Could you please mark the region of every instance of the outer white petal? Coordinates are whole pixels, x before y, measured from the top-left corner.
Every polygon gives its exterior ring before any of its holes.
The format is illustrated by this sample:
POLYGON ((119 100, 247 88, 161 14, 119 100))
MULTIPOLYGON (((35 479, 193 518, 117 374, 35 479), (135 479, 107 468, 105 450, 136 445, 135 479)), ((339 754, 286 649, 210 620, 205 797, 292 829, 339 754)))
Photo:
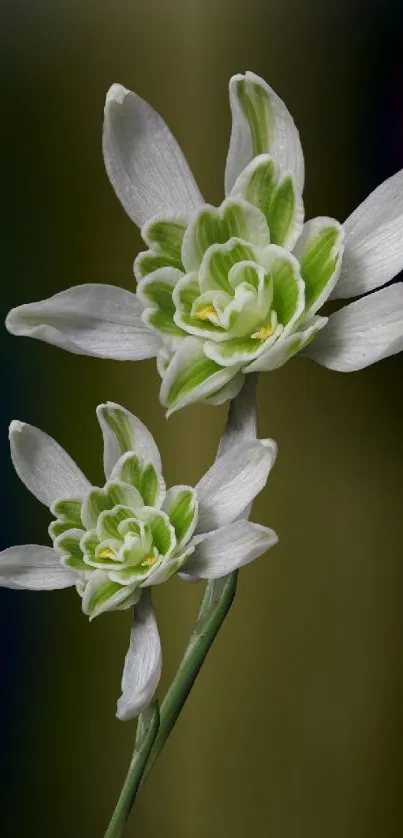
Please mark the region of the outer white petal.
POLYGON ((194 538, 192 543, 196 549, 186 562, 186 568, 181 577, 190 581, 201 579, 213 579, 221 577, 250 562, 261 555, 268 549, 277 543, 278 537, 274 531, 263 526, 245 520, 241 520, 208 533, 194 538))
POLYGON ((122 694, 117 703, 117 717, 123 721, 129 720, 139 715, 150 702, 153 697, 160 679, 162 662, 161 646, 158 629, 149 591, 145 590, 142 594, 140 601, 135 607, 135 615, 130 637, 130 645, 125 660, 121 686, 122 694))
POLYGON ((37 545, 23 545, 9 548, 0 553, 0 586, 13 589, 42 590, 53 590, 66 588, 74 585, 78 578, 76 574, 61 565, 60 560, 60 554, 51 548, 37 545))
POLYGON ((303 354, 307 355, 328 368, 344 372, 348 372, 364 368, 380 360, 403 350, 403 282, 388 287, 350 304, 329 317, 328 323, 323 330, 305 350, 303 354))
POLYGON ((10 425, 9 432, 11 456, 14 467, 19 477, 32 494, 43 504, 50 507, 52 503, 60 498, 85 495, 92 486, 71 458, 54 439, 35 427, 17 420, 13 420, 10 425))
POLYGON ((9 311, 6 321, 6 328, 14 335, 36 338, 65 349, 73 353, 122 360, 138 360, 155 356, 161 345, 160 337, 145 325, 141 318, 143 308, 135 294, 115 286, 99 284, 82 284, 57 294, 45 300, 22 305, 9 311))
POLYGON ((113 84, 106 96, 103 138, 103 150, 106 169, 114 190, 129 216, 140 227, 153 216, 169 211, 190 212, 202 204, 203 200, 182 151, 163 119, 142 99, 119 84, 113 84))
POLYGON ((375 189, 344 223, 345 235, 345 249, 340 278, 332 294, 333 298, 355 297, 373 290, 387 283, 403 269, 403 168, 375 189))
POLYGON ((96 412, 103 436, 104 444, 104 469, 107 480, 121 455, 128 451, 133 451, 146 462, 153 464, 158 474, 162 472, 161 459, 158 448, 151 433, 140 420, 124 407, 112 402, 108 402, 98 406, 96 412))
POLYGON ((272 440, 250 440, 242 441, 217 459, 214 464, 196 486, 199 503, 199 518, 197 528, 197 533, 210 531, 234 521, 264 487, 277 453, 276 443, 272 440))
POLYGON ((302 194, 304 182, 304 159, 299 134, 292 117, 284 103, 280 98, 264 80, 250 71, 246 71, 245 76, 238 74, 231 78, 229 87, 232 118, 232 129, 226 165, 225 180, 225 193, 229 194, 238 176, 254 157, 252 141, 249 125, 241 108, 236 93, 236 85, 238 81, 244 78, 248 81, 254 82, 262 86, 269 96, 271 106, 272 132, 272 138, 268 148, 262 149, 261 153, 269 152, 282 171, 290 171, 299 190, 302 194))

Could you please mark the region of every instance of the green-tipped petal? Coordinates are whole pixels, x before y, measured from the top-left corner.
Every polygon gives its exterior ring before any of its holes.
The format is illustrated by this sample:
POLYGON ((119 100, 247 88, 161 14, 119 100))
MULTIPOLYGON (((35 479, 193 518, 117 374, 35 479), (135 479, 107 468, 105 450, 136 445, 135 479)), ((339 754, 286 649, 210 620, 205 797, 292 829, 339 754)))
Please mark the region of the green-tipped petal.
POLYGON ((168 515, 164 512, 150 507, 144 507, 138 514, 139 518, 149 525, 151 532, 153 543, 159 554, 163 556, 170 557, 176 548, 176 539, 175 530, 169 519, 168 515))
POLYGON ((208 340, 205 345, 205 352, 207 356, 222 366, 230 366, 236 364, 247 364, 259 356, 272 346, 282 334, 283 328, 279 325, 267 339, 261 339, 248 336, 237 338, 218 344, 208 340))
POLYGON ((143 239, 150 249, 173 258, 181 259, 181 251, 183 239, 186 230, 188 218, 179 214, 171 217, 156 216, 144 225, 141 232, 143 239))
POLYGON ((133 451, 146 462, 151 462, 160 474, 162 470, 159 451, 151 434, 142 422, 127 410, 121 406, 112 402, 108 402, 97 407, 97 415, 104 438, 104 468, 106 477, 109 477, 116 463, 121 456, 128 451, 133 451))
POLYGON ((114 468, 111 476, 116 480, 121 481, 134 487, 138 490, 143 501, 142 505, 151 506, 160 506, 165 494, 165 483, 161 474, 157 472, 152 463, 144 463, 137 455, 132 452, 128 452, 119 459, 114 468))
POLYGON ((310 326, 305 329, 288 335, 288 337, 279 340, 272 346, 244 369, 244 372, 249 373, 263 371, 270 371, 279 368, 288 360, 303 349, 314 339, 316 335, 328 322, 328 318, 320 317, 316 316, 310 326))
POLYGON ((79 571, 87 570, 88 569, 83 559, 83 554, 80 543, 84 533, 82 529, 71 529, 56 538, 54 542, 54 547, 63 557, 62 562, 64 566, 79 571))
POLYGON ((175 530, 178 548, 187 543, 193 533, 197 523, 198 511, 198 506, 197 495, 194 489, 188 486, 174 486, 168 490, 163 506, 163 509, 168 516, 175 530))
POLYGON ((270 243, 270 232, 264 216, 258 208, 240 198, 232 197, 224 201, 219 208, 207 205, 200 210, 194 217, 188 227, 183 241, 182 252, 182 258, 184 266, 187 272, 195 271, 199 269, 204 255, 212 244, 223 244, 233 238, 237 238, 264 247, 270 243))
POLYGON ((258 208, 264 215, 268 224, 272 243, 277 244, 289 249, 293 247, 301 232, 304 218, 304 208, 301 194, 298 191, 291 174, 281 175, 273 159, 268 155, 260 155, 254 158, 251 162, 239 176, 235 183, 231 194, 240 196, 258 208))
POLYGON ((231 78, 229 87, 232 118, 232 129, 225 174, 225 188, 226 194, 230 193, 238 176, 256 155, 269 153, 282 172, 291 172, 299 191, 302 192, 304 181, 304 160, 298 131, 292 118, 284 103, 263 79, 248 70, 244 75, 238 74, 231 78))
POLYGON ((305 284, 305 309, 304 318, 313 314, 319 309, 328 298, 336 284, 340 273, 344 246, 344 232, 342 226, 333 219, 325 217, 318 217, 307 222, 293 252, 300 263, 301 274, 305 284))
POLYGON ((111 538, 118 539, 119 535, 119 525, 126 519, 132 517, 132 510, 128 507, 121 505, 116 505, 113 509, 107 510, 101 513, 97 521, 96 530, 98 537, 101 540, 111 538))
POLYGON ((132 592, 127 586, 122 586, 115 582, 111 581, 107 573, 102 570, 96 570, 91 575, 83 595, 82 606, 83 613, 87 615, 91 620, 102 613, 109 610, 113 610, 118 604, 120 607, 132 592))
POLYGON ((175 354, 166 372, 161 386, 160 395, 161 402, 168 410, 168 415, 189 404, 204 400, 212 395, 227 384, 238 372, 239 366, 224 369, 204 355, 203 342, 194 338, 188 338, 183 343, 181 347, 175 354))
POLYGON ((265 265, 271 275, 273 283, 273 301, 272 306, 277 315, 278 323, 284 327, 283 336, 285 337, 292 329, 294 324, 299 318, 304 310, 305 302, 303 281, 301 277, 299 263, 294 256, 275 245, 271 245, 264 251, 263 260, 265 265))
POLYGON ((225 244, 212 245, 206 253, 201 264, 199 275, 199 284, 202 292, 213 290, 223 291, 229 293, 231 289, 229 284, 228 277, 231 268, 239 262, 246 261, 250 262, 259 261, 258 255, 259 251, 253 246, 242 240, 237 238, 232 238, 225 244))
POLYGON ((141 281, 138 285, 137 290, 137 294, 146 308, 142 315, 144 322, 153 327, 166 334, 179 337, 182 335, 181 331, 174 322, 173 317, 175 310, 172 295, 176 284, 183 274, 179 271, 166 267, 154 272, 151 276, 141 281))

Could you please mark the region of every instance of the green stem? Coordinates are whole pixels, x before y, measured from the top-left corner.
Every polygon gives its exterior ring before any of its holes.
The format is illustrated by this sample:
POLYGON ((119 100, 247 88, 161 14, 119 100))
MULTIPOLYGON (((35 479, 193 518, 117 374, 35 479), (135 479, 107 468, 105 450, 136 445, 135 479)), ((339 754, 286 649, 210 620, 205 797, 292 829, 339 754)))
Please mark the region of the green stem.
POLYGON ((238 571, 234 571, 225 577, 207 582, 205 591, 198 615, 197 621, 184 656, 176 674, 161 706, 160 721, 160 726, 151 749, 144 773, 143 782, 147 778, 156 760, 173 728, 190 692, 208 652, 232 604, 236 591, 238 571))
POLYGON ((130 764, 123 787, 107 830, 104 838, 119 838, 121 834, 135 800, 149 755, 157 735, 159 726, 159 709, 157 701, 153 701, 139 717, 136 734, 135 746, 130 764))

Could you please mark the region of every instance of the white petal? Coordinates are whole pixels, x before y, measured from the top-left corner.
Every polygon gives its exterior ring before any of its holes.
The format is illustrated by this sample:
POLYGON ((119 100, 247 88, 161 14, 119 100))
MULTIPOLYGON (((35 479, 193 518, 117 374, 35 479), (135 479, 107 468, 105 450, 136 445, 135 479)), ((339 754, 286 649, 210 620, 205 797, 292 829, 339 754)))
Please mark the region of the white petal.
POLYGON ((97 416, 103 436, 104 444, 104 468, 105 474, 108 480, 115 465, 121 456, 128 451, 133 451, 147 463, 152 463, 158 474, 161 474, 162 466, 159 451, 152 435, 141 421, 129 411, 123 407, 113 402, 108 402, 97 407, 97 416))
POLYGON ((196 489, 199 502, 199 519, 196 532, 206 532, 225 525, 235 520, 239 515, 265 486, 269 473, 276 457, 277 449, 276 443, 272 440, 244 440, 219 457, 197 485, 196 489))
POLYGON ((326 367, 339 371, 346 372, 362 369, 380 360, 403 350, 403 282, 388 287, 350 304, 329 317, 329 322, 303 353, 326 367))
POLYGON ((14 335, 32 337, 65 349, 73 353, 120 360, 138 360, 155 356, 161 345, 160 337, 145 325, 141 318, 143 308, 135 294, 115 286, 99 284, 83 284, 57 294, 45 300, 22 305, 9 311, 6 321, 6 328, 14 335))
POLYGON ((84 495, 91 489, 91 485, 78 467, 70 457, 56 441, 45 433, 35 427, 17 420, 13 420, 10 425, 9 433, 11 454, 12 461, 17 474, 28 489, 40 502, 49 507, 55 501, 62 498, 84 495))
POLYGON ((261 555, 268 549, 277 543, 278 537, 274 531, 266 527, 244 520, 222 527, 206 535, 196 536, 192 542, 195 546, 195 550, 186 563, 184 572, 179 574, 183 578, 190 581, 201 579, 213 579, 221 577, 250 562, 261 555))
POLYGON ((256 392, 258 376, 250 373, 246 378, 241 391, 231 402, 229 410, 227 423, 223 434, 220 440, 217 453, 217 458, 231 449, 238 443, 244 439, 256 439, 256 392))
POLYGON ((204 202, 184 156, 177 142, 162 118, 142 99, 119 84, 113 84, 106 96, 103 138, 103 150, 106 169, 114 190, 129 216, 140 227, 152 217, 167 211, 191 212, 204 202))
POLYGON ((232 114, 232 129, 226 166, 225 181, 225 192, 229 194, 238 176, 256 155, 253 146, 252 136, 248 122, 241 107, 237 93, 237 84, 244 79, 246 84, 257 85, 267 94, 269 103, 266 116, 270 128, 267 147, 258 149, 257 153, 265 153, 269 152, 282 171, 291 173, 300 192, 302 193, 304 182, 304 159, 298 131, 292 118, 284 103, 264 80, 248 70, 244 75, 233 76, 230 81, 230 103, 232 114))
POLYGON ((144 591, 139 602, 135 607, 135 615, 130 637, 130 645, 125 660, 121 686, 122 694, 117 703, 117 717, 123 721, 129 720, 137 716, 145 709, 152 699, 160 679, 162 663, 161 645, 155 616, 149 592, 144 591))
POLYGON ((344 223, 345 235, 345 249, 340 278, 332 294, 333 298, 355 297, 376 289, 393 279, 403 268, 403 169, 375 189, 344 223))
POLYGON ((51 548, 37 545, 24 545, 8 548, 0 553, 0 586, 13 589, 42 590, 52 590, 61 589, 72 586, 76 583, 78 577, 75 573, 62 566, 60 562, 60 554, 51 548))

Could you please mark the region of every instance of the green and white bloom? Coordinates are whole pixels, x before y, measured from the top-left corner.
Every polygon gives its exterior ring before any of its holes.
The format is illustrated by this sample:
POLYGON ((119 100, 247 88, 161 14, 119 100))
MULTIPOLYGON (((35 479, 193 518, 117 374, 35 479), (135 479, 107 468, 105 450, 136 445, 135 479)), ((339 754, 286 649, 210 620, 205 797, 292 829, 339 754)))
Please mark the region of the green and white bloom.
POLYGON ((136 294, 111 286, 84 285, 70 289, 44 301, 21 306, 8 314, 7 327, 14 334, 36 337, 78 353, 133 360, 155 356, 162 381, 160 398, 169 413, 197 400, 217 404, 235 396, 248 372, 276 369, 301 350, 319 363, 339 371, 358 370, 403 349, 403 283, 383 288, 403 267, 403 170, 385 182, 341 225, 332 218, 320 217, 304 222, 303 200, 304 160, 298 131, 285 105, 264 80, 249 72, 234 76, 230 82, 232 129, 225 174, 225 199, 218 209, 204 202, 180 148, 161 117, 141 98, 115 83, 108 92, 105 109, 104 154, 108 176, 127 213, 140 228, 147 249, 135 259, 136 294), (326 318, 319 312, 328 298, 358 297, 375 291, 326 318))
POLYGON ((177 572, 186 580, 211 579, 223 576, 260 556, 278 540, 273 530, 247 521, 250 504, 264 486, 276 456, 276 444, 271 440, 258 440, 247 435, 223 453, 195 487, 180 485, 166 490, 158 449, 150 432, 136 417, 119 405, 108 403, 96 408, 103 436, 105 485, 94 487, 58 443, 37 428, 15 420, 10 425, 10 441, 12 461, 20 479, 39 501, 49 507, 53 518, 48 530, 54 546, 25 545, 9 548, 0 553, 0 586, 14 589, 51 590, 75 586, 82 600, 82 611, 92 619, 106 611, 127 609, 134 605, 134 619, 118 705, 118 718, 125 719, 134 717, 149 703, 158 683, 161 667, 161 647, 149 589, 164 582, 177 572))

